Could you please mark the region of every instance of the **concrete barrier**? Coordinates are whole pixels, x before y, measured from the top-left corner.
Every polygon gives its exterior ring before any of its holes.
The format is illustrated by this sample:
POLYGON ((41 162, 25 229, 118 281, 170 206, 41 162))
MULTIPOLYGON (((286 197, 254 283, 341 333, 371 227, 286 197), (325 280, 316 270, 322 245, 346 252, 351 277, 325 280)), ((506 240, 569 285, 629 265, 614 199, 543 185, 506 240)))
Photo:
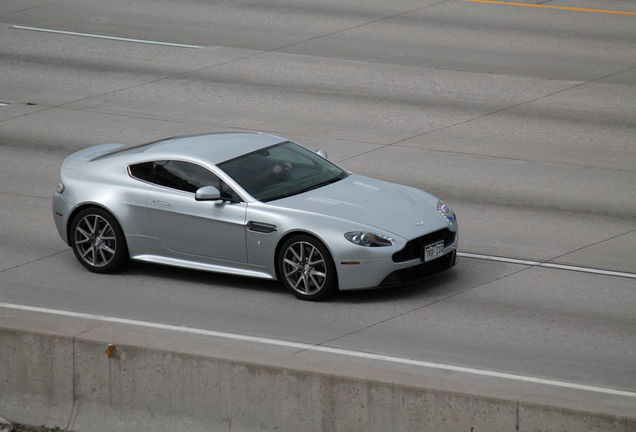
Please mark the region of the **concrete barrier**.
POLYGON ((191 334, 142 328, 0 309, 0 416, 14 422, 62 427, 81 432, 122 431, 295 431, 463 431, 467 432, 596 431, 636 431, 636 398, 566 392, 538 388, 518 388, 402 370, 397 370, 330 358, 320 358, 267 350, 191 334), (107 352, 108 344, 115 346, 110 358, 107 352))

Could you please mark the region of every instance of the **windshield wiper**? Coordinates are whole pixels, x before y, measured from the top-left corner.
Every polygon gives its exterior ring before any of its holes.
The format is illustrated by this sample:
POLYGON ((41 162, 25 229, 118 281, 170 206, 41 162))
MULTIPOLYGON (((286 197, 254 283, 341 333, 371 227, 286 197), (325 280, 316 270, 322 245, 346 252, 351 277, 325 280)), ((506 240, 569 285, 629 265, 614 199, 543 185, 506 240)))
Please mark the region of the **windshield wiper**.
POLYGON ((347 173, 342 173, 328 180, 315 184, 311 185, 307 187, 274 197, 264 200, 264 202, 272 201, 285 198, 303 193, 320 188, 339 181, 347 177, 347 173))
POLYGON ((339 181, 346 177, 346 173, 342 173, 328 180, 312 185, 297 192, 297 194, 303 193, 306 192, 320 188, 339 181))

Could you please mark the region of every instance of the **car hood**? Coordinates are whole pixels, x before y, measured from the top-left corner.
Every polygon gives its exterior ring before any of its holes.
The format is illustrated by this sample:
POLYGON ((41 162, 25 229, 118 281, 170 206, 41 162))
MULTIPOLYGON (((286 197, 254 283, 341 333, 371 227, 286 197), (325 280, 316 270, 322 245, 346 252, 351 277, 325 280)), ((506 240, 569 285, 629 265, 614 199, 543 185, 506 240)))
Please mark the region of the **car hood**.
POLYGON ((352 222, 351 230, 369 229, 359 224, 375 228, 381 233, 390 233, 408 239, 418 237, 427 233, 448 227, 446 220, 436 211, 437 198, 421 190, 369 178, 353 174, 338 182, 321 188, 269 203, 276 206, 316 213, 347 220, 352 222))

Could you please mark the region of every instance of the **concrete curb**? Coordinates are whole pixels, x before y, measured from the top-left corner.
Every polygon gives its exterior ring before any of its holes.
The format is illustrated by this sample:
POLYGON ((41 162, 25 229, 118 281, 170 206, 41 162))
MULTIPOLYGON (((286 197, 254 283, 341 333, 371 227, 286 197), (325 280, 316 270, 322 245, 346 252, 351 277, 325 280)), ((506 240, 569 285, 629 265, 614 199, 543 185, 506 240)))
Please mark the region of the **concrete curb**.
POLYGON ((462 431, 471 432, 588 431, 636 431, 636 399, 566 393, 505 387, 340 361, 330 358, 315 358, 262 350, 183 333, 137 328, 35 313, 0 310, 0 415, 13 422, 62 427, 81 432, 148 430, 235 431, 462 431), (115 346, 112 358, 106 353, 108 344, 115 346))

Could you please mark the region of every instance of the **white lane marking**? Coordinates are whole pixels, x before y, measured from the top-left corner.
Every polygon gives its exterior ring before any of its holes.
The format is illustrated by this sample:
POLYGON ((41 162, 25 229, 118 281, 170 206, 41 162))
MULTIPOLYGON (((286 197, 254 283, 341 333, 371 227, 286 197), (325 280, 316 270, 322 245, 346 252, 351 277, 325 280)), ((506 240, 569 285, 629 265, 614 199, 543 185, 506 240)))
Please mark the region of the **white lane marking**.
POLYGON ((458 252, 458 256, 462 257, 493 261, 515 264, 549 268, 602 275, 636 279, 636 273, 613 271, 577 266, 567 265, 540 261, 526 260, 503 257, 462 252, 458 252))
POLYGON ((474 375, 513 380, 517 381, 599 393, 636 398, 636 392, 625 391, 613 389, 526 376, 478 369, 424 361, 349 350, 338 348, 267 338, 194 328, 129 319, 90 314, 0 302, 0 308, 34 312, 120 324, 216 337, 228 339, 280 346, 308 351, 314 351, 370 360, 377 360, 392 363, 465 373, 474 375))
POLYGON ((200 48, 206 48, 205 46, 176 43, 148 40, 121 37, 78 32, 43 28, 18 25, 14 25, 10 28, 17 29, 28 30, 42 32, 61 34, 66 35, 86 37, 119 41, 166 46, 174 47, 199 49, 200 48))

